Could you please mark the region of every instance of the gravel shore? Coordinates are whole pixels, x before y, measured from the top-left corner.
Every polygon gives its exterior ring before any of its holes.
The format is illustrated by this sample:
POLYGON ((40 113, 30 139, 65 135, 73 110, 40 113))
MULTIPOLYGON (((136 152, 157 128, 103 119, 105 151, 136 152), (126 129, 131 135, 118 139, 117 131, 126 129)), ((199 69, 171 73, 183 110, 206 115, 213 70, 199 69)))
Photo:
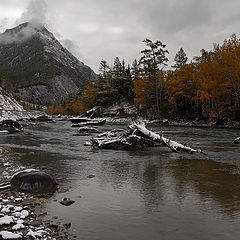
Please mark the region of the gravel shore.
MULTIPOLYGON (((56 216, 48 216, 49 220, 45 220, 48 213, 46 212, 42 212, 42 206, 50 199, 51 195, 45 194, 29 194, 16 192, 7 187, 8 188, 4 190, 0 190, 0 240, 3 239, 51 239, 62 240, 73 239, 74 237, 69 236, 69 230, 72 223, 66 222, 62 219, 60 219, 56 216)), ((0 160, 0 174, 1 172, 0 184, 6 185, 8 184, 13 173, 23 169, 23 167, 19 166, 13 161, 9 161, 8 156, 7 150, 1 149, 0 160)))

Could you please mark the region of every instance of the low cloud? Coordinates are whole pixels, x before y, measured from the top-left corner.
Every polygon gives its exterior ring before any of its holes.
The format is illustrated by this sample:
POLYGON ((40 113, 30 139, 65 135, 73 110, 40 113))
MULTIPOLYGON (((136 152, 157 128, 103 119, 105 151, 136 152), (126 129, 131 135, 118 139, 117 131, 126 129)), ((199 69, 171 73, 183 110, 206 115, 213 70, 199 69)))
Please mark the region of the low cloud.
POLYGON ((17 25, 26 22, 31 22, 38 23, 42 25, 45 25, 47 21, 47 10, 48 8, 46 3, 45 0, 31 0, 28 5, 26 11, 23 12, 21 16, 16 22, 17 25))
MULTIPOLYGON (((8 17, 8 28, 13 21, 13 12, 16 12, 15 16, 22 14, 16 23, 20 23, 34 20, 43 24, 60 40, 67 49, 97 71, 101 60, 106 59, 110 65, 116 56, 131 64, 135 57, 139 59, 140 51, 146 47, 142 42, 145 38, 162 41, 170 52, 169 59, 173 60, 177 51, 182 47, 188 55, 189 60, 202 49, 211 50, 214 42, 221 43, 224 39, 229 37, 233 32, 238 33, 240 22, 239 10, 240 6, 240 0, 221 1, 221 5, 218 0, 181 0, 153 0, 149 1, 143 0, 124 0, 120 1, 104 0, 35 0, 9 0, 0 2, 0 18, 8 17), (61 33, 61 38, 56 32, 61 33)), ((5 25, 0 23, 3 29, 5 25)), ((172 66, 171 61, 168 66, 172 66)))
POLYGON ((6 28, 8 20, 7 18, 3 18, 0 22, 0 33, 2 33, 6 28))
POLYGON ((18 29, 12 30, 7 30, 2 34, 0 36, 0 43, 3 44, 10 44, 10 43, 23 41, 35 34, 36 34, 36 30, 30 26, 29 26, 18 29))

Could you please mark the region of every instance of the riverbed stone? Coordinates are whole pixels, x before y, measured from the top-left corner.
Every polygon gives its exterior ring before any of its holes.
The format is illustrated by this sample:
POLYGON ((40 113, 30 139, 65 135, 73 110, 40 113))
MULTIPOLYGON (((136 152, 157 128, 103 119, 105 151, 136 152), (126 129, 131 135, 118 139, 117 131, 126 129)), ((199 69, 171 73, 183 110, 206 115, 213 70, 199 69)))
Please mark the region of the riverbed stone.
POLYGON ((61 204, 65 206, 69 206, 73 204, 74 202, 75 204, 75 201, 67 198, 65 198, 61 201, 60 202, 61 204))
POLYGON ((38 192, 54 192, 57 188, 57 184, 54 178, 48 174, 37 170, 25 170, 15 174, 12 178, 10 182, 11 183, 11 187, 13 190, 17 190, 21 192, 30 192, 34 193, 38 192))

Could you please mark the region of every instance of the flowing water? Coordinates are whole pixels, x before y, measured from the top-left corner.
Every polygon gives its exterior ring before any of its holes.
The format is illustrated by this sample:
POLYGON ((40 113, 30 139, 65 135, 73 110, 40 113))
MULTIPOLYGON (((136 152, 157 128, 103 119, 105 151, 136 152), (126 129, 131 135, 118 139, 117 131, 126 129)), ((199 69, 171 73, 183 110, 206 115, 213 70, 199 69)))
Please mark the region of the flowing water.
MULTIPOLYGON (((24 133, 20 135, 0 135, 0 147, 9 151, 17 156, 17 163, 26 168, 34 168, 41 169, 54 174, 61 188, 67 188, 66 192, 56 193, 44 207, 49 217, 58 216, 59 221, 72 222, 71 233, 78 237, 74 239, 103 240, 156 240, 160 239, 171 240, 210 240, 236 240, 240 237, 240 146, 232 143, 233 139, 240 136, 240 129, 179 127, 151 125, 151 128, 182 143, 188 142, 193 148, 199 148, 206 154, 175 153, 165 147, 134 151, 121 151, 93 149, 82 145, 90 136, 72 136, 76 132, 76 128, 71 128, 71 122, 58 121, 57 123, 43 123, 34 128, 25 129, 24 133), (66 207, 57 202, 66 197, 76 200, 73 205, 66 207), (91 174, 96 176, 92 178, 87 178, 91 174)), ((115 128, 126 128, 125 124, 108 124, 98 128, 105 131, 115 128)))

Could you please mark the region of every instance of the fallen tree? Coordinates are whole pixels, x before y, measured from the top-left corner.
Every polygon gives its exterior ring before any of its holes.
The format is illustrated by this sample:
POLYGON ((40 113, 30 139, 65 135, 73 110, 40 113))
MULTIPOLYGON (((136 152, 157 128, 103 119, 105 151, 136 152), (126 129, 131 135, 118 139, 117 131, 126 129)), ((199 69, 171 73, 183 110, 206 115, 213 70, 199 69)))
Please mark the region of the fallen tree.
POLYGON ((97 137, 90 140, 92 146, 97 146, 98 148, 111 149, 119 149, 123 150, 140 149, 156 146, 165 146, 169 148, 173 151, 197 152, 201 152, 201 150, 197 150, 183 144, 177 142, 158 134, 148 130, 143 122, 135 122, 128 126, 128 131, 119 131, 115 130, 111 131, 101 134, 97 137))

